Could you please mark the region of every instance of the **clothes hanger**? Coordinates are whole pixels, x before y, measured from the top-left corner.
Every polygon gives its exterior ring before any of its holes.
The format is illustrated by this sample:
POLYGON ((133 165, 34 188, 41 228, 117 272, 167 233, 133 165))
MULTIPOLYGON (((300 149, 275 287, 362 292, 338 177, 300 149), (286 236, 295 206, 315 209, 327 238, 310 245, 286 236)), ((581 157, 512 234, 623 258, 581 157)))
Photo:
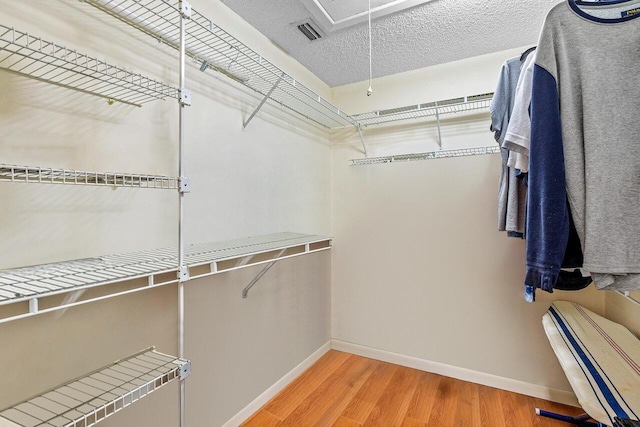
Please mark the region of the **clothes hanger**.
POLYGON ((521 62, 525 60, 528 56, 529 54, 535 50, 536 50, 537 46, 532 46, 534 47, 529 48, 522 53, 520 59, 521 62))

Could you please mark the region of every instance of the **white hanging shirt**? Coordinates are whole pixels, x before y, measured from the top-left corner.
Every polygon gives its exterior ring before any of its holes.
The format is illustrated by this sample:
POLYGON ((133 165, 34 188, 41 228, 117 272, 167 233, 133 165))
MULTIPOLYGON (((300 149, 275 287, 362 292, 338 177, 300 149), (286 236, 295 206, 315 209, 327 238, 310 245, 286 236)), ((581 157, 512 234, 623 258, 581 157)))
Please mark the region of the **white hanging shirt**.
POLYGON ((504 141, 502 147, 509 150, 508 166, 520 170, 526 174, 529 169, 529 154, 531 123, 529 112, 532 91, 533 71, 535 63, 536 53, 534 50, 526 59, 521 72, 516 90, 514 105, 504 141))

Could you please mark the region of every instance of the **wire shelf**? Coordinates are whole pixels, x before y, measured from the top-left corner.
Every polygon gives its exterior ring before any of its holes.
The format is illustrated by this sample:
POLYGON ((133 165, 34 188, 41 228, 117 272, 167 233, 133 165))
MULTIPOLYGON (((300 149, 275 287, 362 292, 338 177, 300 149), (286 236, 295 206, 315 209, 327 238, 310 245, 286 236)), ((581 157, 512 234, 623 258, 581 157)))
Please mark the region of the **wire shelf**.
POLYGON ((92 172, 72 170, 0 164, 0 182, 34 183, 39 184, 89 185, 94 186, 122 187, 139 188, 168 189, 177 189, 179 185, 179 179, 174 177, 122 173, 100 172, 92 172))
POLYGON ((190 361, 159 353, 151 348, 71 381, 0 412, 0 427, 90 427, 145 397, 173 380, 186 378, 190 373, 190 361))
MULTIPOLYGON (((151 286, 164 285, 177 282, 178 257, 176 248, 159 249, 92 258, 0 271, 0 323, 80 304, 61 302, 44 310, 39 310, 37 301, 41 298, 83 289, 145 278, 140 287, 133 290, 141 290, 151 286), (1 306, 26 301, 30 302, 29 313, 2 317, 1 306)), ((327 237, 294 233, 277 233, 268 235, 228 241, 190 245, 185 248, 185 263, 188 267, 190 278, 193 279, 324 250, 331 249, 331 239, 327 237)), ((122 295, 116 292, 106 297, 122 295)))
MULTIPOLYGON (((209 19, 192 9, 191 17, 186 26, 186 45, 187 55, 194 59, 202 71, 214 69, 266 97, 275 85, 276 87, 269 99, 327 128, 332 128, 357 125, 353 118, 283 71, 216 25, 209 19)), ((84 0, 89 4, 111 15, 175 49, 179 49, 180 31, 180 10, 178 0, 84 0)))
POLYGON ((179 99, 179 90, 153 79, 117 66, 57 44, 0 24, 0 68, 13 73, 96 96, 140 107, 145 102, 169 98, 179 99))
POLYGON ((353 166, 378 164, 411 161, 428 160, 455 157, 473 156, 477 155, 496 154, 500 154, 500 146, 490 146, 488 147, 466 148, 462 149, 442 150, 430 152, 411 154, 406 154, 377 157, 354 159, 351 160, 353 166))
POLYGON ((445 115, 478 110, 489 108, 493 93, 476 95, 457 98, 390 109, 384 110, 378 110, 366 113, 357 114, 352 116, 357 122, 364 126, 374 125, 404 120, 434 117, 445 115))

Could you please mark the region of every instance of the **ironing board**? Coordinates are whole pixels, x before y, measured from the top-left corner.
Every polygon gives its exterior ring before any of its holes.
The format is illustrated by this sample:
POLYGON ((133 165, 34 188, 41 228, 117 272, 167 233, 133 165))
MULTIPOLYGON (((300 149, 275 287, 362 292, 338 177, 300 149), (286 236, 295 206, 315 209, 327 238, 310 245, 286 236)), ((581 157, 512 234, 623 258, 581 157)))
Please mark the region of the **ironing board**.
POLYGON ((586 309, 575 303, 564 301, 555 301, 543 317, 543 325, 552 347, 580 403, 586 414, 581 417, 570 417, 539 410, 535 411, 540 415, 562 420, 581 426, 613 426, 615 417, 633 420, 640 420, 640 341, 629 330, 586 309), (596 424, 588 420, 597 420, 596 424))

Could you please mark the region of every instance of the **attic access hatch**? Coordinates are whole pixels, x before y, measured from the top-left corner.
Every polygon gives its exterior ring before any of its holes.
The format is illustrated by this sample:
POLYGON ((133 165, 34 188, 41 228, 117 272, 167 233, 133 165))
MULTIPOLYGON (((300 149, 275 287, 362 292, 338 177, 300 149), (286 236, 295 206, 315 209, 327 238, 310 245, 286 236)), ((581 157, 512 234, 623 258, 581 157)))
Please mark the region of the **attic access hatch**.
MULTIPOLYGON (((368 17, 368 0, 362 0, 340 1, 336 0, 302 0, 303 4, 310 13, 314 20, 321 28, 326 33, 346 28, 367 21, 368 17)), ((373 19, 389 15, 430 1, 432 0, 371 0, 371 13, 373 19)))

